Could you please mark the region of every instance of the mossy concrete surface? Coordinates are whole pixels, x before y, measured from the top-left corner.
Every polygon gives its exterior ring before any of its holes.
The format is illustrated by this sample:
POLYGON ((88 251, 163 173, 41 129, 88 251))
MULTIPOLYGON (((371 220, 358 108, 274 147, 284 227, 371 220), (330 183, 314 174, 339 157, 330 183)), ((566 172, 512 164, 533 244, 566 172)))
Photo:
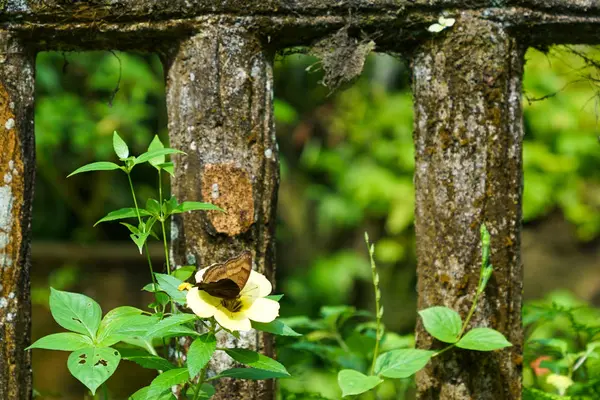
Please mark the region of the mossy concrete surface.
MULTIPOLYGON (((463 13, 449 32, 418 47, 412 59, 415 118, 415 181, 416 203, 415 216, 419 309, 435 306, 446 306, 459 312, 464 320, 471 305, 477 287, 481 260, 479 227, 484 222, 491 233, 491 261, 496 269, 474 315, 471 326, 489 327, 500 331, 513 343, 512 347, 497 352, 451 351, 433 359, 417 376, 419 398, 435 400, 471 399, 484 400, 513 400, 521 397, 522 328, 521 322, 522 270, 520 255, 520 241, 522 174, 521 80, 524 51, 500 24, 479 19, 468 13, 463 13)), ((441 349, 441 343, 433 339, 419 323, 417 330, 417 347, 427 349, 441 349)))

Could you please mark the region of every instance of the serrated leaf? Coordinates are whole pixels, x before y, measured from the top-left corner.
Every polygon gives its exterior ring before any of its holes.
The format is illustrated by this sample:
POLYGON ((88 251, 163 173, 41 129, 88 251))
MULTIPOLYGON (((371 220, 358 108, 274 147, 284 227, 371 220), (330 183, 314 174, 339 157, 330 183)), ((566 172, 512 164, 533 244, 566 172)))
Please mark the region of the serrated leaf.
POLYGON ((448 343, 455 343, 458 341, 462 326, 462 322, 459 314, 453 310, 446 307, 436 306, 419 311, 419 315, 421 316, 424 326, 428 333, 439 340, 448 343))
POLYGON ((186 303, 186 293, 177 289, 182 282, 182 281, 170 275, 164 274, 155 273, 156 280, 161 290, 165 291, 174 301, 182 305, 186 303))
POLYGON ((172 386, 177 385, 184 383, 189 380, 189 374, 187 368, 179 368, 163 372, 151 382, 149 389, 147 393, 148 399, 161 395, 166 389, 170 389, 172 386))
POLYGON ((245 365, 255 368, 289 375, 289 374, 284 366, 275 360, 264 355, 251 350, 238 348, 236 349, 225 349, 225 352, 236 361, 245 365))
POLYGON ((115 153, 119 158, 120 159, 126 159, 129 155, 129 150, 127 145, 121 137, 120 137, 116 131, 114 131, 113 134, 113 148, 115 152, 115 153))
POLYGON ((259 380, 280 378, 284 378, 289 377, 290 374, 251 368, 233 368, 231 369, 225 370, 215 376, 208 379, 208 380, 212 380, 227 377, 239 379, 254 380, 259 380))
POLYGON ((224 210, 217 206, 210 203, 199 202, 191 201, 187 201, 180 204, 172 210, 172 214, 182 213, 184 212, 193 211, 206 210, 221 211, 223 212, 224 210))
POLYGON ((118 366, 121 358, 118 350, 106 347, 104 348, 88 348, 75 351, 69 356, 67 363, 68 368, 72 375, 86 386, 94 395, 97 388, 109 378, 114 372, 118 366))
POLYGON ((251 321, 252 325, 254 329, 282 336, 303 336, 294 330, 279 319, 277 319, 268 323, 264 323, 253 321, 251 321))
POLYGON ((157 323, 149 329, 144 336, 149 337, 160 337, 172 327, 184 324, 193 321, 198 318, 192 314, 177 314, 166 318, 157 323))
POLYGON ((48 335, 41 338, 36 341, 30 346, 25 349, 28 350, 37 348, 40 349, 68 351, 73 351, 91 347, 93 346, 93 341, 87 336, 76 333, 68 332, 59 333, 48 335))
POLYGON ((49 304, 52 315, 57 323, 64 328, 79 333, 89 336, 91 339, 95 339, 98 328, 100 324, 102 312, 100 306, 93 299, 81 294, 62 291, 51 288, 49 304))
POLYGON ((345 369, 338 372, 338 384, 342 391, 342 397, 361 394, 366 392, 374 388, 383 382, 383 380, 376 376, 367 376, 357 371, 349 369, 345 369))
MULTIPOLYGON (((109 212, 106 216, 97 221, 94 225, 95 226, 103 222, 132 218, 138 218, 138 214, 135 208, 124 208, 109 212)), ((139 209, 140 216, 149 216, 151 215, 147 210, 143 209, 139 209)))
POLYGON ((474 328, 466 333, 457 343, 456 346, 465 349, 483 351, 490 351, 512 346, 512 344, 499 332, 490 328, 474 328))
POLYGON ((375 368, 375 373, 382 376, 390 378, 406 378, 414 374, 426 365, 435 353, 432 351, 417 349, 398 349, 382 354, 377 358, 375 368))
POLYGON ((194 340, 188 351, 187 358, 187 365, 190 377, 196 377, 205 366, 207 365, 216 349, 216 339, 214 335, 209 333, 207 333, 194 340))
POLYGON ((103 171, 120 169, 120 166, 114 163, 110 162, 95 162, 83 166, 77 169, 66 177, 70 177, 77 174, 86 172, 99 171, 103 171))
POLYGON ((146 152, 139 156, 133 161, 135 165, 143 163, 155 158, 171 154, 186 154, 179 150, 168 148, 163 149, 155 150, 146 152))

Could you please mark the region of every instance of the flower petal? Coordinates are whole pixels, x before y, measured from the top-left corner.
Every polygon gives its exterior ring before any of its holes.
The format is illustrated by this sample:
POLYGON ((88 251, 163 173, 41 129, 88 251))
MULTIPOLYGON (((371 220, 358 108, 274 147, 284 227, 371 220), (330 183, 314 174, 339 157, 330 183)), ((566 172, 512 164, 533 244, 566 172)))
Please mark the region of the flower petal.
POLYGON ((272 284, 264 275, 252 270, 250 274, 249 278, 245 286, 242 290, 240 295, 244 297, 249 297, 254 299, 263 297, 267 296, 271 293, 272 289, 272 284))
POLYGON ((195 279, 197 283, 201 282, 204 274, 209 267, 207 267, 198 271, 195 275, 195 279))
POLYGON ((276 301, 270 299, 262 298, 257 298, 247 310, 245 310, 245 315, 250 319, 254 321, 266 323, 271 322, 276 319, 279 314, 280 304, 276 301))
POLYGON ((195 314, 202 318, 208 318, 213 316, 217 310, 216 306, 219 302, 217 299, 203 291, 200 291, 196 286, 188 291, 187 296, 186 294, 187 305, 195 314))
POLYGON ((251 325, 250 321, 245 314, 240 312, 234 313, 227 310, 222 307, 218 307, 214 315, 216 321, 223 327, 231 331, 247 331, 251 330, 251 325))

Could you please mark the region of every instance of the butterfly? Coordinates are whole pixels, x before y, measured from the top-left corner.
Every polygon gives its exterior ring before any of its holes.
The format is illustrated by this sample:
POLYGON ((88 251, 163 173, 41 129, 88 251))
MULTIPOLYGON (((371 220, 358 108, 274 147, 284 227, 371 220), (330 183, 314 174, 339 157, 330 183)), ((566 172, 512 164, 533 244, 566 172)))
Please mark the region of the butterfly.
POLYGON ((241 254, 222 263, 217 263, 209 266, 202 277, 202 281, 196 284, 199 289, 204 291, 213 296, 228 300, 237 298, 249 279, 250 273, 252 269, 252 255, 250 251, 246 250, 241 254))

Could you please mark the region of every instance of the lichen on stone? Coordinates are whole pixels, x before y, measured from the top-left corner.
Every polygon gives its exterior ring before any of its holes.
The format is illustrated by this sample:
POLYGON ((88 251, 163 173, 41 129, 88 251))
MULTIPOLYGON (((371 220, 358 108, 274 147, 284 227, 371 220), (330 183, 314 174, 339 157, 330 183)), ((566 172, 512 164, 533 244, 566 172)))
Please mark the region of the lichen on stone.
POLYGON ((358 39, 349 35, 348 26, 345 26, 332 35, 326 37, 318 41, 311 47, 310 52, 319 58, 320 62, 310 67, 309 70, 316 69, 314 67, 320 66, 324 72, 324 76, 321 83, 332 91, 344 86, 352 84, 361 74, 367 57, 375 48, 375 42, 368 39, 358 39))

